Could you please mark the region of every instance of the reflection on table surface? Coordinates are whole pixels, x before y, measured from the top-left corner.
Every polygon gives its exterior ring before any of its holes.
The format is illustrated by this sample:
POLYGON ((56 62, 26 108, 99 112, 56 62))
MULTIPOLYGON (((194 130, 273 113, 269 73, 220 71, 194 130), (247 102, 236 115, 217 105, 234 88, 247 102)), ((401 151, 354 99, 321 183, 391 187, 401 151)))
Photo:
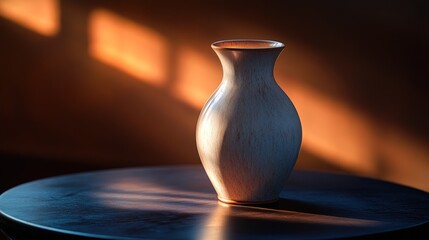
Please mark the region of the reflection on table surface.
POLYGON ((179 239, 274 239, 281 238, 310 239, 357 236, 399 229, 429 221, 429 206, 427 206, 428 194, 417 190, 379 181, 343 175, 337 175, 324 173, 295 171, 289 180, 278 202, 264 205, 230 205, 218 201, 215 193, 202 167, 194 167, 169 167, 125 169, 78 174, 40 180, 19 186, 3 194, 0 198, 0 206, 3 213, 20 220, 57 231, 80 235, 84 234, 100 238, 107 238, 113 236, 118 239, 160 238, 179 239))

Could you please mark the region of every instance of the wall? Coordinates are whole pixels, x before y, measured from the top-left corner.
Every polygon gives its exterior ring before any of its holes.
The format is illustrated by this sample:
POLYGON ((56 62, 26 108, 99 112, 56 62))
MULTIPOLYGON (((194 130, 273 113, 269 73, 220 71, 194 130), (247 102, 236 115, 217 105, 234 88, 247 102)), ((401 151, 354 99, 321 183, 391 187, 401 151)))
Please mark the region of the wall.
MULTIPOLYGON (((8 155, 28 156, 60 162, 90 163, 102 167, 199 163, 195 147, 195 124, 201 107, 219 83, 222 75, 220 63, 210 48, 212 42, 220 39, 241 38, 255 38, 274 39, 286 43, 287 47, 278 60, 275 71, 278 82, 295 104, 302 119, 304 135, 303 149, 296 167, 300 168, 338 171, 390 180, 429 191, 429 158, 428 97, 426 85, 428 64, 429 17, 424 10, 429 6, 426 2, 372 1, 248 1, 244 4, 240 1, 134 1, 0 0, 0 153, 8 155)), ((5 159, 2 163, 4 169, 11 165, 5 159)))

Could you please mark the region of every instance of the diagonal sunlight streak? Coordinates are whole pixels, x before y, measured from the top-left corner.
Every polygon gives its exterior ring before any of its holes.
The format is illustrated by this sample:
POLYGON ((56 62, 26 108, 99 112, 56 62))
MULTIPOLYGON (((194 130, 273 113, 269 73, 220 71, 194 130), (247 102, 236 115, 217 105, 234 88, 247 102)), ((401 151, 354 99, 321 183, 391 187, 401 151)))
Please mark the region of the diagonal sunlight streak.
POLYGON ((215 205, 216 201, 215 200, 199 199, 174 196, 173 192, 168 196, 162 195, 164 194, 151 195, 147 193, 134 194, 120 193, 113 193, 99 192, 95 195, 104 205, 118 209, 142 210, 151 211, 159 211, 180 212, 198 214, 206 213, 211 208, 206 206, 215 205))
POLYGON ((141 181, 134 179, 124 179, 124 180, 110 184, 108 189, 102 189, 94 194, 95 198, 99 199, 102 204, 118 209, 146 210, 197 213, 207 213, 207 205, 212 205, 216 204, 216 196, 212 193, 197 192, 173 189, 146 181, 141 181))
POLYGON ((185 102, 196 109, 201 109, 206 101, 215 90, 221 82, 222 74, 221 68, 215 68, 219 63, 208 58, 196 50, 189 47, 179 48, 177 63, 178 66, 177 71, 177 80, 174 85, 172 91, 173 94, 182 101, 185 102))
POLYGON ((168 42, 161 34, 147 26, 133 22, 110 11, 102 9, 96 9, 91 13, 89 21, 89 51, 90 55, 104 63, 108 64, 125 72, 138 79, 155 86, 161 87, 166 83, 168 70, 168 42))
POLYGON ((24 27, 42 35, 47 36, 52 36, 56 35, 59 31, 60 25, 60 13, 58 0, 0 0, 0 16, 12 21, 24 27))
POLYGON ((371 174, 377 171, 376 163, 374 157, 376 138, 376 127, 365 115, 358 113, 345 104, 322 94, 315 90, 295 83, 296 81, 281 81, 280 84, 293 98, 298 110, 303 126, 303 148, 308 151, 329 161, 342 168, 352 170, 366 174, 371 174))
POLYGON ((149 193, 154 194, 152 193, 163 194, 174 194, 175 196, 180 195, 190 197, 208 199, 213 199, 213 194, 209 193, 189 191, 180 190, 180 191, 156 184, 152 183, 148 181, 141 181, 137 179, 124 179, 120 181, 110 184, 109 188, 105 190, 108 192, 127 193, 137 194, 140 193, 149 193))

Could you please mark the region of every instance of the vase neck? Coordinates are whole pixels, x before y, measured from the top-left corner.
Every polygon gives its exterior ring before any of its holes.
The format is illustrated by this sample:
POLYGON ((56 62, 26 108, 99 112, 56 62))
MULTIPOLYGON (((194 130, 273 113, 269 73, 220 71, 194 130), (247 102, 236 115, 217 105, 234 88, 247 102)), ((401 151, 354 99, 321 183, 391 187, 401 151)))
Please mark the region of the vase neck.
POLYGON ((283 48, 252 49, 226 49, 218 48, 214 50, 218 56, 221 62, 223 70, 223 79, 236 84, 262 83, 274 81, 273 71, 276 60, 283 48))

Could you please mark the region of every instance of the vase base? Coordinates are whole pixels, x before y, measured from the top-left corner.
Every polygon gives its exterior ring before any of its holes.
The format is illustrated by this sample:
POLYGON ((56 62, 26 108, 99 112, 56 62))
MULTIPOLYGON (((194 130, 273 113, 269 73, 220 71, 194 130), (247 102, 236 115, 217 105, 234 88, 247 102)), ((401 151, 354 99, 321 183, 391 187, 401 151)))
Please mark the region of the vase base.
POLYGON ((223 203, 238 205, 255 205, 270 204, 279 201, 279 199, 278 198, 269 200, 259 201, 238 201, 229 199, 225 199, 218 197, 218 200, 223 203))

